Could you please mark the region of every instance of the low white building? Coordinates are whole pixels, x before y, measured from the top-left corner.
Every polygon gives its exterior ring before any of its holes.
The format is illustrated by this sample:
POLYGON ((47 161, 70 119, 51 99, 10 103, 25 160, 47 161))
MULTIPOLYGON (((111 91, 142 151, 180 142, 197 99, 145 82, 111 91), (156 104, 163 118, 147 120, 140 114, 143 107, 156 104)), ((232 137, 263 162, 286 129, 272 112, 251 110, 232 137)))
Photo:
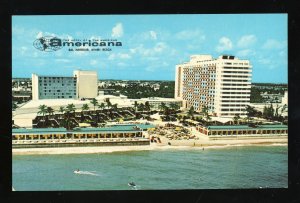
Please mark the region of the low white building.
POLYGON ((182 106, 182 100, 180 99, 169 98, 155 97, 150 97, 148 98, 134 99, 130 100, 133 102, 138 101, 136 102, 141 103, 146 104, 144 103, 149 102, 149 104, 152 110, 160 110, 160 105, 163 103, 165 103, 166 106, 171 107, 173 103, 174 104, 176 104, 180 109, 182 106))
POLYGON ((25 114, 20 114, 13 116, 13 123, 18 126, 21 127, 28 128, 32 128, 33 121, 34 119, 37 115, 37 113, 29 113, 25 114))

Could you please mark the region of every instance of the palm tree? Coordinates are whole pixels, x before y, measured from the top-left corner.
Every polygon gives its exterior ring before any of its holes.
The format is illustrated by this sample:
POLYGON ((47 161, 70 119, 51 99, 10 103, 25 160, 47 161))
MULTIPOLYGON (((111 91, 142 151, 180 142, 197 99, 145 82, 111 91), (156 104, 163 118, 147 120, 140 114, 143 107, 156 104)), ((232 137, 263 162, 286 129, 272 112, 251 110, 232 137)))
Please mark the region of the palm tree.
POLYGON ((66 106, 66 110, 67 114, 65 121, 67 130, 68 129, 70 129, 71 114, 73 112, 75 112, 75 105, 73 104, 69 104, 66 106))
POLYGON ((17 102, 12 102, 12 109, 13 111, 18 107, 16 103, 17 102))
POLYGON ((235 114, 235 116, 233 118, 234 123, 239 123, 240 116, 238 115, 240 114, 235 114))
MULTIPOLYGON (((51 107, 47 107, 47 111, 48 115, 53 115, 54 113, 54 109, 51 107)), ((47 127, 49 127, 49 117, 47 117, 47 121, 46 124, 47 122, 47 127)))
POLYGON ((207 121, 211 120, 211 118, 208 112, 208 107, 204 105, 202 108, 202 112, 205 116, 206 121, 207 121))
POLYGON ((134 102, 135 112, 137 111, 138 103, 137 101, 134 102))
POLYGON ((180 108, 179 107, 177 103, 170 103, 170 108, 176 111, 180 108))
POLYGON ((117 111, 118 107, 117 109, 117 104, 113 104, 112 107, 113 110, 116 111, 117 111))
POLYGON ((166 109, 166 104, 163 102, 161 102, 160 106, 159 104, 159 109, 162 111, 166 109))
POLYGON ((55 110, 51 107, 47 107, 47 112, 49 115, 53 115, 54 111, 55 110))
POLYGON ((36 113, 41 114, 42 114, 44 123, 42 124, 45 125, 45 115, 47 112, 47 106, 45 105, 41 105, 37 108, 39 108, 39 111, 36 113))
POLYGON ((88 104, 83 104, 82 109, 81 107, 82 111, 86 111, 90 109, 89 108, 88 104))
POLYGON ((98 101, 94 98, 90 101, 91 105, 92 103, 94 107, 94 111, 95 111, 95 107, 98 105, 98 101))
POLYGON ((37 108, 39 108, 39 111, 36 113, 41 114, 42 114, 43 117, 47 112, 47 106, 45 105, 41 105, 37 108))
POLYGON ((99 105, 98 106, 102 111, 105 107, 105 104, 103 103, 102 103, 99 105))
POLYGON ((59 109, 59 113, 60 112, 63 114, 65 110, 65 109, 62 105, 59 109))
POLYGON ((75 110, 75 106, 72 102, 70 105, 69 103, 66 107, 66 112, 70 113, 75 112, 76 108, 75 110))
POLYGON ((191 117, 193 117, 194 113, 194 108, 195 107, 191 106, 188 112, 188 116, 191 117))
POLYGON ((150 101, 146 101, 144 107, 144 108, 146 111, 150 111, 151 109, 149 102, 150 101))
POLYGON ((106 99, 107 107, 110 109, 112 105, 109 99, 109 98, 106 99))
POLYGON ((245 108, 245 110, 247 113, 246 112, 247 116, 248 117, 252 117, 256 115, 257 114, 257 110, 255 110, 255 108, 251 106, 247 105, 245 108))
POLYGON ((287 104, 285 104, 282 106, 281 113, 287 112, 287 104))
POLYGON ((140 111, 144 111, 145 107, 146 106, 142 103, 140 103, 138 107, 139 112, 140 111))

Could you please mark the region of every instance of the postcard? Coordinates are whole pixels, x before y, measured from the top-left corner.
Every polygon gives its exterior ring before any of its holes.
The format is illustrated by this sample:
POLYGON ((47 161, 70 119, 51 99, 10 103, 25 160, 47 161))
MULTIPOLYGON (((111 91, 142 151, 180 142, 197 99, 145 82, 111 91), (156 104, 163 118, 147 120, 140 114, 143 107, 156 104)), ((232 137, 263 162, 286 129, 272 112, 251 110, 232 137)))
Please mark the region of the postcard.
POLYGON ((224 189, 237 189, 288 188, 288 152, 287 23, 287 14, 194 14, 150 15, 12 15, 12 185, 14 191, 125 190, 224 189))

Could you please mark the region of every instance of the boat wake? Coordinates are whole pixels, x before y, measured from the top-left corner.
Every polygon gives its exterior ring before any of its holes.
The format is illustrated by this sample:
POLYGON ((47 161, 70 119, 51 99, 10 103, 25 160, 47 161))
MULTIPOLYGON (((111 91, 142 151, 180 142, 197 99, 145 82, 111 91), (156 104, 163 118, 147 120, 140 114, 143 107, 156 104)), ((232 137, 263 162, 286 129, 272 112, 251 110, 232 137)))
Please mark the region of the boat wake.
POLYGON ((131 189, 134 190, 138 190, 142 187, 138 185, 134 186, 131 186, 131 189))
POLYGON ((74 171, 75 174, 85 175, 100 176, 99 174, 95 173, 97 171, 74 171))
POLYGON ((132 183, 128 183, 128 186, 133 190, 137 190, 141 188, 141 186, 133 184, 135 185, 130 184, 132 183))

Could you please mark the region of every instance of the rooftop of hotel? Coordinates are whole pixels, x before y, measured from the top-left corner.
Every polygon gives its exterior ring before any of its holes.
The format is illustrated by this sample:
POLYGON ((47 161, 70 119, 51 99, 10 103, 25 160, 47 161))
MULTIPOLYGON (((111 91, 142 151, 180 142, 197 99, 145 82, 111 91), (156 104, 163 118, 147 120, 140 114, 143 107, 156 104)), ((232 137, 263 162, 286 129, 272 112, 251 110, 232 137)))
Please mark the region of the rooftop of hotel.
POLYGON ((74 78, 76 77, 70 76, 56 75, 47 75, 37 74, 33 74, 36 75, 39 77, 43 77, 56 78, 74 78))
POLYGON ((43 134, 50 133, 66 133, 71 132, 69 133, 80 132, 87 132, 85 133, 94 132, 128 132, 128 131, 132 132, 136 132, 140 131, 140 129, 144 130, 146 129, 155 127, 154 125, 148 124, 125 124, 123 125, 117 125, 108 127, 98 128, 76 128, 72 130, 68 130, 65 128, 43 128, 23 129, 12 129, 12 133, 39 133, 43 134), (135 128, 138 127, 139 129, 135 128))
POLYGON ((53 106, 62 106, 67 105, 73 103, 74 105, 77 104, 81 104, 90 103, 90 101, 88 100, 83 101, 76 99, 44 99, 40 100, 32 100, 27 103, 21 107, 19 108, 36 108, 40 106, 40 105, 53 106))
POLYGON ((146 98, 137 99, 135 100, 140 100, 155 101, 181 101, 181 99, 170 98, 156 97, 150 97, 146 98))
POLYGON ((275 130, 286 129, 289 127, 286 125, 258 125, 254 127, 253 127, 246 125, 228 125, 224 126, 208 126, 207 128, 210 130, 244 130, 242 129, 250 130, 248 129, 254 130, 252 129, 263 130, 268 129, 275 130))
MULTIPOLYGON (((87 99, 83 101, 78 99, 43 99, 39 100, 32 100, 23 105, 20 109, 33 108, 37 108, 41 105, 52 106, 65 106, 69 104, 79 105, 86 104, 90 104, 90 100, 87 100, 87 99)), ((113 99, 114 101, 120 99, 118 100, 122 100, 122 98, 120 98, 125 96, 123 95, 120 96, 120 97, 112 95, 100 95, 95 98, 99 101, 104 101, 105 98, 113 99)), ((122 101, 121 104, 125 102, 123 101, 122 101)), ((131 104, 127 102, 129 104, 127 105, 131 104)))

